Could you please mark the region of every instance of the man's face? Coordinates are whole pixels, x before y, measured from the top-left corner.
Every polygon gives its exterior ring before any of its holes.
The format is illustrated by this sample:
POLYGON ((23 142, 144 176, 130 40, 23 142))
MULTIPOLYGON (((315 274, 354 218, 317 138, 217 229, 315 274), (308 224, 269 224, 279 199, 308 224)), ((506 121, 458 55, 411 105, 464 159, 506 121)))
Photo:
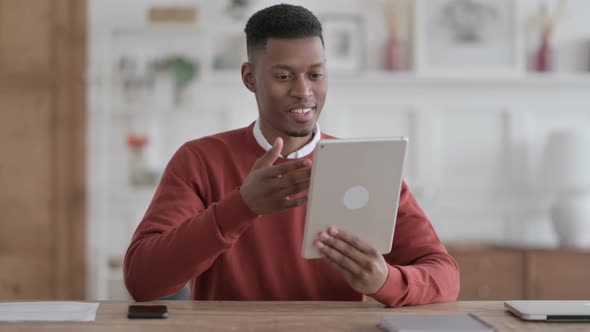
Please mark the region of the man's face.
POLYGON ((282 39, 272 38, 267 41, 266 48, 256 52, 253 64, 246 65, 245 73, 251 70, 252 85, 248 87, 255 92, 263 132, 268 135, 277 136, 305 137, 311 135, 325 101, 327 90, 324 49, 319 36, 299 39, 282 39))

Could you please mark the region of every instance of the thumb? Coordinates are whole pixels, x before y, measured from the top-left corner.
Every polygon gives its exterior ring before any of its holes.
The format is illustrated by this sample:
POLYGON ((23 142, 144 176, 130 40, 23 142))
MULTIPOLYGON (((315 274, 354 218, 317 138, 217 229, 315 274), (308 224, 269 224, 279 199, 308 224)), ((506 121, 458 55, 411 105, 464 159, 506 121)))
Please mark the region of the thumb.
POLYGON ((254 169, 269 167, 273 165, 280 155, 283 147, 283 141, 281 137, 277 137, 274 142, 272 148, 268 151, 261 157, 258 159, 254 165, 254 169))

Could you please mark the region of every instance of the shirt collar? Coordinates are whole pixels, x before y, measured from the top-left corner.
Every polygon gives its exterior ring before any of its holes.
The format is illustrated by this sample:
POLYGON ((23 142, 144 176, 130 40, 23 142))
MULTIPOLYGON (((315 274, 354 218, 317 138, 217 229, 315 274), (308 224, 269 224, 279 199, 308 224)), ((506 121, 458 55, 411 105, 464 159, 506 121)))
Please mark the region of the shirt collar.
MULTIPOLYGON (((298 150, 293 152, 285 157, 288 159, 295 159, 304 157, 311 154, 315 148, 321 137, 319 123, 316 122, 315 127, 313 131, 313 137, 311 141, 302 147, 298 150)), ((259 145, 268 152, 273 146, 267 141, 262 132, 260 126, 260 122, 258 118, 253 127, 253 133, 256 140, 259 145)))

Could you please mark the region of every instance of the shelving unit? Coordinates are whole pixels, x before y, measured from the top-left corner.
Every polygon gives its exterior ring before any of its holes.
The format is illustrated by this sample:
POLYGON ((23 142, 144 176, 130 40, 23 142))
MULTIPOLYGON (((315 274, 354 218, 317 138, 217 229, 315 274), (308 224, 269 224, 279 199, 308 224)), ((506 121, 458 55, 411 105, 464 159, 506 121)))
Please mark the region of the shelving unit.
MULTIPOLYGON (((420 75, 412 72, 399 72, 377 71, 374 70, 355 73, 333 73, 329 72, 329 82, 330 86, 342 87, 352 85, 379 86, 396 87, 400 85, 407 86, 415 86, 419 87, 432 85, 445 86, 488 86, 499 85, 507 87, 521 86, 526 87, 535 86, 540 87, 544 86, 549 87, 570 87, 574 88, 579 87, 590 88, 590 72, 586 73, 529 73, 519 76, 495 77, 437 76, 420 75)), ((221 86, 243 86, 239 76, 239 72, 235 71, 214 72, 210 77, 208 83, 221 86)))
MULTIPOLYGON (((134 188, 128 185, 128 151, 125 145, 126 133, 135 125, 142 126, 152 138, 149 156, 151 165, 161 172, 174 151, 187 140, 246 125, 257 118, 256 104, 253 95, 243 87, 238 69, 217 71, 211 69, 214 54, 207 48, 212 38, 197 27, 169 26, 121 28, 106 31, 103 37, 103 65, 99 68, 92 68, 96 106, 91 108, 89 117, 91 134, 90 169, 90 221, 91 297, 98 299, 128 299, 122 281, 122 270, 111 262, 121 260, 133 232, 152 198, 156 185, 134 188), (187 87, 185 103, 163 107, 150 102, 131 106, 124 102, 119 73, 115 69, 119 55, 134 45, 148 43, 152 34, 163 40, 183 39, 200 40, 189 49, 202 64, 198 79, 187 87), (133 44, 133 36, 138 36, 139 44, 133 44)), ((465 203, 463 197, 456 193, 446 194, 445 179, 450 174, 441 174, 448 160, 445 153, 453 154, 452 148, 441 142, 441 136, 452 133, 452 123, 445 121, 444 114, 466 114, 483 117, 476 124, 483 126, 490 120, 502 129, 502 133, 485 139, 502 148, 503 157, 516 159, 513 149, 524 145, 532 150, 522 158, 525 169, 534 159, 535 149, 530 121, 535 115, 530 109, 569 109, 573 115, 571 123, 583 117, 590 104, 587 94, 590 89, 590 74, 528 75, 520 77, 471 78, 467 77, 426 77, 407 72, 401 73, 371 71, 354 74, 329 73, 330 91, 321 124, 323 129, 338 136, 402 134, 412 137, 407 176, 411 181, 413 190, 426 208, 438 203, 445 208, 465 203), (370 128, 361 127, 372 120, 375 124, 370 128), (464 109, 474 109, 472 114, 464 109)), ((469 203, 478 214, 499 210, 498 215, 512 212, 496 202, 475 198, 469 203)), ((489 182, 466 181, 462 187, 486 191, 489 182)), ((433 217, 447 227, 445 213, 433 217)), ((485 174, 468 174, 467 179, 477 179, 485 174)), ((466 212, 465 221, 472 217, 466 212)), ((489 231, 502 232, 496 228, 489 231)), ((441 227, 443 238, 446 234, 441 227)))

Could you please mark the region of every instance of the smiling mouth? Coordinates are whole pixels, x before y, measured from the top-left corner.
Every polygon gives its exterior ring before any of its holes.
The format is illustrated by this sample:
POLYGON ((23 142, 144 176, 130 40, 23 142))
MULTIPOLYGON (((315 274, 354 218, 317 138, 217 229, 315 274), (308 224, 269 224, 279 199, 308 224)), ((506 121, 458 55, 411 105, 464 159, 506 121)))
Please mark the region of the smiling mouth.
POLYGON ((290 118, 299 124, 306 124, 313 120, 315 112, 317 105, 313 104, 299 104, 301 105, 296 105, 288 111, 290 118))
POLYGON ((316 108, 314 107, 310 108, 304 108, 294 109, 290 111, 291 113, 302 114, 306 114, 312 111, 312 110, 316 108))
POLYGON ((289 110, 290 113, 302 114, 306 114, 312 111, 315 111, 317 107, 317 104, 313 103, 303 103, 299 104, 296 104, 291 106, 289 110))

